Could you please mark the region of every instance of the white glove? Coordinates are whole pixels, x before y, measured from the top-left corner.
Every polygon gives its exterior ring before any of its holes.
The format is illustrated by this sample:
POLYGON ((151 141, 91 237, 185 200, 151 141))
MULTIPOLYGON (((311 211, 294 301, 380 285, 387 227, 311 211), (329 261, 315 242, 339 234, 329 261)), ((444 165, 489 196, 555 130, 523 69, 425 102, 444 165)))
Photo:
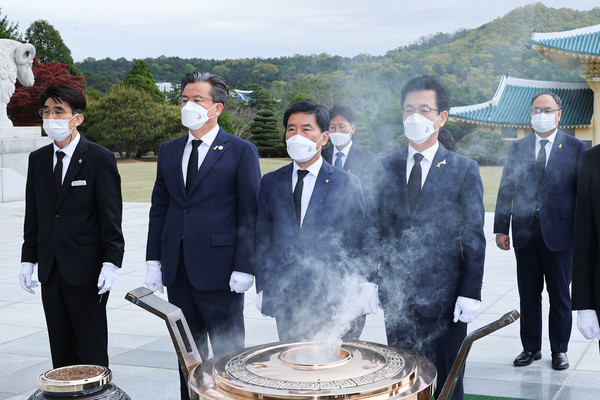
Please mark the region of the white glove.
POLYGON ((153 292, 158 291, 163 294, 164 290, 162 280, 162 272, 161 265, 160 261, 150 260, 145 262, 147 267, 145 279, 145 286, 153 292))
POLYGON ((472 322, 476 316, 478 312, 480 301, 473 299, 459 296, 456 302, 454 312, 454 317, 453 321, 456 323, 460 320, 461 322, 468 323, 472 322))
POLYGON ((377 284, 369 282, 365 282, 360 284, 360 293, 362 304, 362 314, 373 314, 377 313, 378 305, 377 284))
POLYGON ((34 268, 34 264, 29 262, 21 262, 21 270, 19 276, 19 280, 21 288, 26 291, 32 294, 36 293, 31 288, 33 287, 38 287, 38 281, 32 281, 32 277, 34 268))
POLYGON ((113 264, 109 262, 104 262, 98 279, 97 286, 99 290, 98 294, 100 295, 112 289, 113 284, 117 277, 118 271, 118 267, 113 264))
POLYGON ((578 328, 582 335, 587 339, 591 339, 595 337, 600 339, 600 330, 598 318, 595 310, 579 310, 577 314, 577 320, 578 328))
POLYGON ((254 280, 254 276, 250 274, 242 272, 237 271, 233 271, 231 275, 229 283, 231 292, 243 293, 249 289, 252 285, 254 280))

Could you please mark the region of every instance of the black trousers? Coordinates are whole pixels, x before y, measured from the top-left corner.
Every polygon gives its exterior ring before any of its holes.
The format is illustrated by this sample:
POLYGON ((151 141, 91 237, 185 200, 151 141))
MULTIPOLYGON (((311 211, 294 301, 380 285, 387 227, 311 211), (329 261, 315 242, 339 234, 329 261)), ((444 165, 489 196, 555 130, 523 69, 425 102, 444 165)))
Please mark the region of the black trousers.
MULTIPOLYGON (((434 397, 438 397, 449 373, 467 332, 467 324, 460 322, 455 323, 450 319, 437 319, 420 317, 417 312, 409 307, 405 307, 401 310, 388 304, 384 311, 385 326, 388 345, 407 350, 421 355, 433 362, 437 370, 437 384, 434 397)), ((455 388, 452 400, 460 400, 464 398, 463 373, 459 378, 455 388)))
POLYGON ((542 334, 542 292, 545 280, 549 297, 550 308, 549 319, 549 337, 552 352, 567 352, 572 326, 572 317, 570 293, 570 286, 572 273, 571 266, 571 250, 558 252, 549 250, 544 242, 539 225, 539 219, 534 217, 533 234, 531 240, 523 249, 515 249, 517 264, 517 274, 520 299, 520 335, 524 350, 535 352, 541 350, 542 334))
POLYGON ((64 280, 55 261, 51 271, 49 280, 41 285, 41 297, 47 324, 52 361, 54 368, 78 364, 92 364, 108 367, 108 333, 106 311, 106 304, 109 296, 109 292, 99 296, 96 282, 82 285, 71 285, 64 280))
MULTIPOLYGON (((175 281, 172 285, 167 288, 169 302, 180 308, 184 315, 201 356, 206 361, 209 357, 208 342, 209 338, 214 358, 219 356, 244 348, 245 329, 243 311, 244 303, 244 295, 229 291, 200 291, 191 285, 187 276, 183 255, 183 250, 180 250, 180 260, 175 281)), ((180 367, 181 400, 189 399, 187 383, 183 378, 180 367)))

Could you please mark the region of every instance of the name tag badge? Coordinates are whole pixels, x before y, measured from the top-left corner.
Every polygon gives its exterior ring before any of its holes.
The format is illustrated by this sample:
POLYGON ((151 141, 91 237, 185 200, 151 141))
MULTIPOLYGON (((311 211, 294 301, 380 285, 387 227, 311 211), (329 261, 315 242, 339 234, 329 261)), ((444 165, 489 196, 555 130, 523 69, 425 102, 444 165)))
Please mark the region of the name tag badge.
POLYGON ((71 186, 75 187, 78 186, 87 186, 87 184, 86 180, 76 180, 78 181, 73 181, 71 182, 71 186))

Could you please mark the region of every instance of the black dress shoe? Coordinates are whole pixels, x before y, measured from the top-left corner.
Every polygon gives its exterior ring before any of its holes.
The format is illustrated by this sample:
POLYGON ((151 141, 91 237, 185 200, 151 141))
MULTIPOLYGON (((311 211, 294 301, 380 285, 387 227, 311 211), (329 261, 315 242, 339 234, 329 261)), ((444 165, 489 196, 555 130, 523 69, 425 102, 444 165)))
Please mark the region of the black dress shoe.
MULTIPOLYGON (((524 350, 524 351, 519 354, 515 359, 513 363, 515 367, 516 366, 525 366, 530 365, 533 361, 542 359, 541 358, 541 351, 533 352, 524 350)), ((565 353, 560 353, 563 354, 565 353)), ((568 367, 568 362, 567 365, 568 367)))
POLYGON ((558 352, 553 352, 552 355, 552 368, 556 370, 563 370, 569 368, 569 362, 566 353, 558 352))

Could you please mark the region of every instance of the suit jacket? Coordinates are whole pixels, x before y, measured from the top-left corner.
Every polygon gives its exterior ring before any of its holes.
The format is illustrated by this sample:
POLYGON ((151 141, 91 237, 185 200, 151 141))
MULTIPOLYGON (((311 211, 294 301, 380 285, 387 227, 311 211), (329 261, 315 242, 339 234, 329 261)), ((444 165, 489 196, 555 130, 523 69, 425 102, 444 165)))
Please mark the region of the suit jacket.
POLYGON ((120 268, 124 251, 124 241, 121 228, 122 212, 122 201, 119 175, 114 155, 106 149, 85 139, 82 135, 68 167, 60 192, 55 196, 53 169, 53 144, 45 146, 30 154, 26 188, 24 235, 21 258, 23 262, 39 263, 38 278, 43 283, 49 279, 52 266, 55 259, 63 278, 72 285, 95 283, 98 278, 103 262, 111 262, 120 268))
POLYGON ((537 203, 539 210, 540 227, 545 244, 552 251, 561 251, 570 250, 572 245, 573 229, 579 162, 582 154, 586 147, 583 142, 558 130, 553 144, 540 187, 536 185, 537 179, 535 163, 535 133, 513 143, 510 148, 503 172, 498 193, 494 222, 494 233, 508 234, 512 219, 513 246, 518 249, 525 247, 531 238, 533 220, 537 203))
POLYGON ((593 309, 600 315, 600 184, 600 146, 596 146, 584 152, 582 158, 578 186, 574 230, 572 276, 572 308, 576 310, 593 309))
POLYGON ((252 143, 225 132, 221 127, 196 176, 190 191, 186 193, 182 169, 182 158, 188 135, 164 143, 160 146, 157 167, 157 175, 152 197, 146 255, 146 260, 158 260, 162 263, 163 283, 168 286, 174 282, 179 261, 181 242, 190 283, 199 290, 229 290, 229 281, 232 270, 253 274, 254 248, 254 239, 258 194, 260 186, 260 169, 257 149, 252 143))
POLYGON ((400 314, 403 306, 411 305, 423 318, 451 318, 457 297, 461 296, 480 300, 485 254, 483 187, 476 162, 439 146, 414 210, 411 212, 408 200, 406 172, 408 148, 404 148, 383 158, 382 165, 385 173, 380 182, 379 202, 381 247, 380 296, 384 309, 397 306, 400 314))
MULTIPOLYGON (((371 178, 368 174, 373 168, 373 163, 376 159, 376 156, 370 151, 353 143, 347 156, 346 161, 344 164, 343 169, 358 176, 363 184, 368 180, 364 178, 371 178)), ((322 155, 325 161, 334 166, 333 155, 335 146, 332 145, 323 149, 322 155)))
POLYGON ((328 300, 327 295, 335 296, 345 289, 341 286, 342 280, 350 275, 360 276, 366 280, 374 264, 361 263, 362 228, 365 210, 363 194, 357 177, 326 163, 322 163, 301 229, 297 222, 292 193, 292 184, 293 163, 265 175, 262 179, 257 226, 257 261, 256 274, 257 292, 263 291, 262 314, 277 317, 292 311, 297 312, 300 308, 316 319, 318 314, 330 312, 329 308, 335 301, 328 300))

